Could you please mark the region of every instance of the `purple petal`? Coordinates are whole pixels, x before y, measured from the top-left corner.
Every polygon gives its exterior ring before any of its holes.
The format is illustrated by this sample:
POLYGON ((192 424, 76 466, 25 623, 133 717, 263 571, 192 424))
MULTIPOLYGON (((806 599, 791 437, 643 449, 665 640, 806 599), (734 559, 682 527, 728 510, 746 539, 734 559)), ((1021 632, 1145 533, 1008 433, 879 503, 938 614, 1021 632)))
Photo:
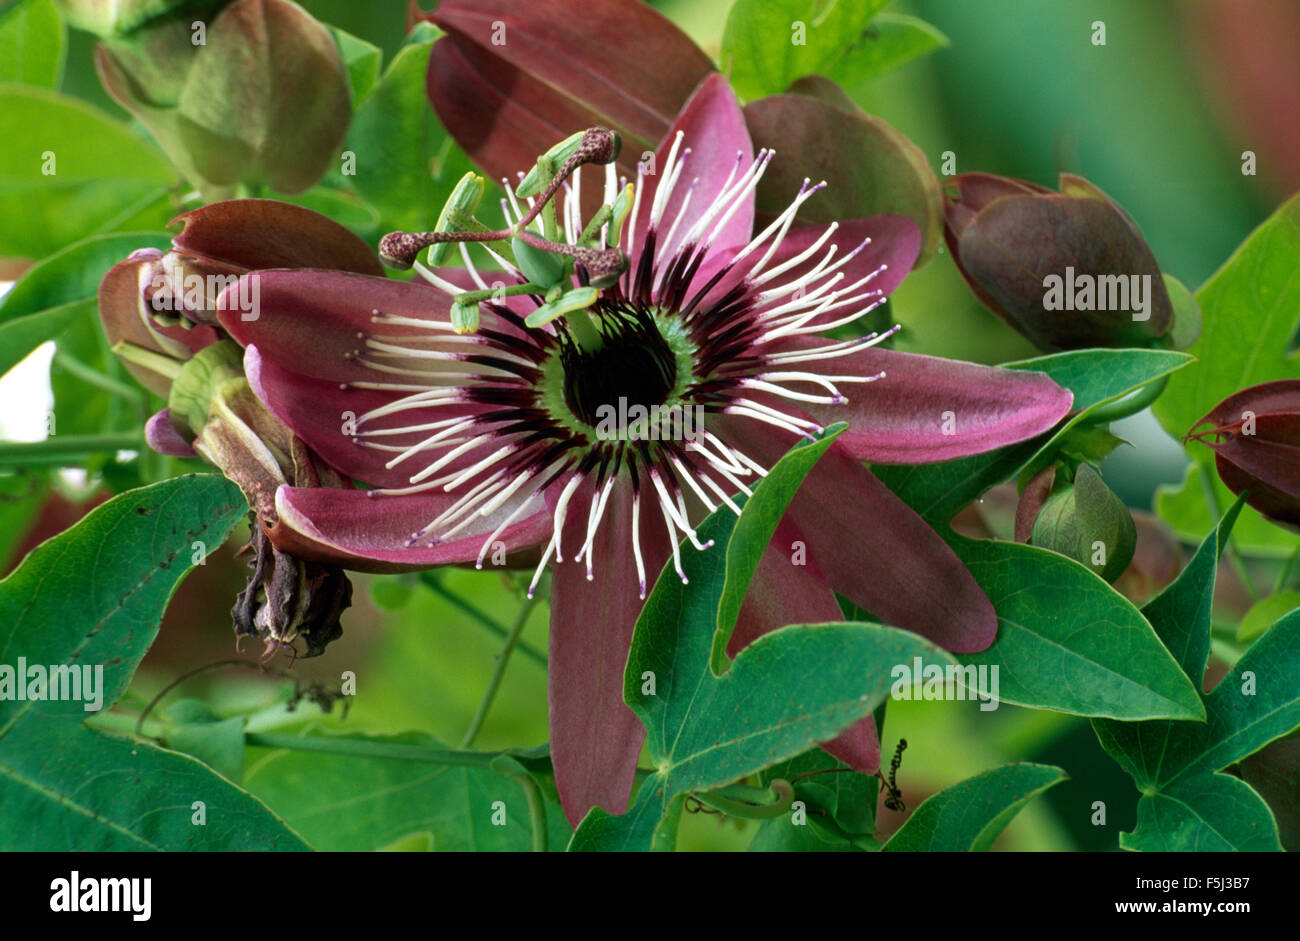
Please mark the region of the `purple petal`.
MULTIPOLYGON (((818 423, 850 422, 850 428, 839 438, 839 445, 856 458, 878 463, 916 464, 944 461, 981 453, 1034 437, 1055 425, 1070 409, 1074 396, 1042 374, 983 366, 940 358, 902 353, 877 347, 827 362, 827 375, 869 376, 884 372, 884 377, 868 384, 845 384, 840 390, 850 398, 847 404, 803 406, 818 423)), ((824 340, 800 340, 799 345, 809 347, 826 344, 824 340)))
POLYGON ((165 408, 152 415, 145 425, 145 436, 147 444, 155 451, 164 455, 183 458, 198 457, 187 440, 180 435, 172 422, 169 408, 165 408))
POLYGON ((586 0, 578 11, 564 0, 441 0, 431 17, 448 35, 436 42, 430 58, 427 92, 443 124, 477 164, 496 180, 530 169, 537 156, 571 133, 599 124, 618 131, 624 139, 619 172, 633 180, 641 153, 655 146, 692 91, 713 68, 710 59, 669 19, 645 4, 626 0, 586 0))
MULTIPOLYGON (((728 647, 728 654, 734 658, 743 648, 765 634, 788 625, 843 621, 843 615, 823 574, 813 561, 795 553, 796 542, 802 538, 790 522, 784 520, 778 527, 772 541, 765 551, 754 579, 747 591, 737 624, 728 647)), ((873 717, 867 716, 823 746, 829 753, 865 773, 874 774, 880 768, 880 748, 873 717)))
MULTIPOLYGON (((280 522, 270 533, 277 547, 306 559, 341 564, 361 571, 395 571, 476 560, 486 539, 517 505, 512 501, 492 515, 475 519, 474 523, 449 540, 431 545, 426 537, 413 544, 411 537, 462 496, 458 493, 445 493, 440 490, 401 496, 387 495, 370 496, 368 491, 325 488, 298 488, 283 486, 276 492, 276 509, 280 522)), ((536 545, 550 537, 551 517, 542 498, 537 498, 535 509, 522 516, 493 539, 502 543, 507 553, 536 545)))
MULTIPOLYGON (((677 133, 684 133, 678 159, 689 149, 674 189, 663 210, 657 238, 661 244, 673 225, 678 226, 673 241, 678 243, 695 223, 713 207, 734 169, 733 183, 753 164, 753 149, 741 109, 727 81, 720 74, 712 74, 703 80, 660 144, 654 156, 654 174, 644 178, 638 214, 632 227, 635 237, 630 255, 634 272, 646 241, 655 194, 668 168, 667 160, 677 133)), ((752 192, 721 230, 713 244, 715 252, 746 244, 752 236, 754 203, 752 192)), ((721 219, 721 214, 705 227, 699 238, 707 237, 721 219)))
MULTIPOLYGON (((575 826, 593 805, 617 814, 625 811, 645 730, 623 700, 623 677, 633 629, 642 606, 630 542, 631 491, 625 479, 615 486, 594 543, 594 581, 587 581, 585 563, 574 562, 573 556, 584 537, 590 488, 584 483, 569 506, 563 538, 564 562, 554 567, 552 583, 548 697, 550 712, 551 753, 559 794, 569 821, 575 826)), ((670 554, 666 531, 653 514, 643 513, 640 532, 647 573, 653 580, 670 554)))
MULTIPOLYGON (((394 401, 407 393, 357 388, 340 388, 340 383, 304 376, 264 357, 258 346, 249 346, 245 353, 245 372, 257 397, 322 459, 350 477, 380 487, 402 488, 409 485, 410 477, 427 465, 432 456, 422 461, 417 455, 391 468, 384 466, 398 453, 369 446, 361 442, 374 441, 407 448, 430 436, 428 430, 383 436, 357 435, 359 416, 394 401)), ((483 407, 446 407, 406 410, 363 423, 365 432, 405 427, 479 413, 483 407)), ((447 467, 466 466, 483 455, 471 452, 447 467)))
POLYGON ((250 269, 287 268, 337 269, 378 276, 384 275, 376 255, 366 243, 345 227, 314 211, 281 201, 266 199, 238 199, 214 203, 178 216, 170 224, 184 227, 172 241, 177 249, 250 269))
POLYGON ((451 301, 445 293, 425 284, 337 271, 296 269, 255 272, 245 278, 256 279, 254 319, 245 320, 247 307, 240 298, 248 298, 253 286, 244 282, 225 291, 219 300, 221 324, 241 346, 257 345, 264 358, 284 365, 304 375, 339 382, 371 381, 394 382, 392 375, 373 370, 354 358, 364 346, 362 334, 382 334, 400 343, 402 337, 429 337, 430 330, 376 322, 373 312, 447 323, 451 301))
MULTIPOLYGON (((913 631, 950 651, 966 653, 986 649, 996 637, 997 619, 993 606, 951 548, 909 507, 857 461, 838 441, 805 478, 785 517, 806 544, 808 561, 821 569, 831 587, 885 624, 913 631)), ((770 467, 782 455, 786 443, 757 429, 754 423, 731 416, 719 423, 724 440, 733 441, 758 461, 770 467)))

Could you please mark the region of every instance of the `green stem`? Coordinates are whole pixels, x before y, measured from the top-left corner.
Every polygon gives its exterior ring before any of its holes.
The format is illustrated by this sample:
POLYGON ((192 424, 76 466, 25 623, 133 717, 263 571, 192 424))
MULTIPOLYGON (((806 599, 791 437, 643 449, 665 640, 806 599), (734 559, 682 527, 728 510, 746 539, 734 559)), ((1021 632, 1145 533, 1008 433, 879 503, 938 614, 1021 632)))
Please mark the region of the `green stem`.
POLYGON ((1170 377, 1166 375, 1118 400, 1095 409, 1087 418, 1088 424, 1102 424, 1128 417, 1140 412, 1152 404, 1164 392, 1170 377))
POLYGON ((480 731, 504 676, 510 656, 518 642, 529 615, 538 599, 535 597, 526 599, 517 614, 501 651, 497 654, 495 666, 487 688, 460 746, 463 750, 470 748, 480 731))
POLYGON ((490 768, 493 761, 502 752, 480 752, 433 748, 422 746, 320 736, 303 736, 279 733, 245 733, 245 745, 252 747, 277 748, 301 751, 370 758, 383 758, 457 766, 490 768))
POLYGON ((1279 593, 1287 589, 1293 574, 1300 572, 1300 548, 1297 548, 1280 571, 1277 579, 1273 593, 1279 593))
POLYGON ((456 297, 457 302, 463 304, 479 303, 493 300, 499 296, 518 296, 544 293, 542 286, 530 283, 506 286, 499 288, 491 288, 484 290, 466 291, 456 297))
POLYGON ((532 848, 534 852, 546 852, 548 848, 548 837, 545 806, 540 788, 530 775, 524 774, 515 776, 525 794, 528 805, 532 832, 532 848))
POLYGON ((145 402, 145 394, 138 388, 127 384, 98 371, 63 351, 59 350, 55 353, 54 364, 69 374, 113 395, 120 397, 133 404, 140 405, 145 402))
POLYGON ((49 463, 50 459, 80 457, 123 450, 139 450, 143 444, 143 434, 139 431, 83 435, 56 435, 39 442, 16 442, 0 441, 0 464, 8 466, 26 462, 49 463))
MULTIPOLYGON (((1260 594, 1246 566, 1237 549, 1234 538, 1230 533, 1224 550, 1231 564, 1253 601, 1259 601, 1260 594)), ((1222 520, 1223 511, 1208 469, 1202 468, 1201 478, 1203 491, 1215 521, 1222 520)))
POLYGON ((546 190, 554 179, 556 170, 554 163, 550 157, 544 155, 538 158, 537 165, 541 179, 542 186, 538 198, 543 200, 541 214, 544 236, 548 241, 557 241, 559 237, 559 229, 554 194, 547 198, 546 190))
MULTIPOLYGON (((509 635, 509 630, 490 615, 456 595, 443 586, 435 572, 426 570, 420 573, 421 580, 426 586, 503 640, 509 635)), ((516 645, 522 653, 544 668, 548 663, 546 655, 522 639, 516 645)))
MULTIPOLYGON (((112 712, 104 710, 88 719, 87 723, 90 727, 137 737, 150 738, 141 731, 141 724, 137 717, 118 712, 112 712)), ((160 720, 147 720, 154 723, 163 724, 160 720)))
POLYGON ((592 217, 578 239, 578 244, 598 247, 598 238, 601 227, 611 220, 613 210, 607 205, 602 205, 592 217))
POLYGON ((112 352, 120 358, 150 370, 171 380, 178 378, 184 365, 181 361, 125 341, 120 341, 112 347, 112 352))

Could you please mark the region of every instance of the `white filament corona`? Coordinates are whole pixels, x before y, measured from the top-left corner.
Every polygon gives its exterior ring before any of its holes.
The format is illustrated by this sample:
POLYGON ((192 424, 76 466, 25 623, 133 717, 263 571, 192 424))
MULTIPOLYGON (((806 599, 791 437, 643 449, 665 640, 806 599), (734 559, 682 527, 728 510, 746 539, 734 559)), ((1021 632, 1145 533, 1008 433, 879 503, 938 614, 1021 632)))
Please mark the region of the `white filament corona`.
MULTIPOLYGON (((454 538, 479 538, 478 568, 511 527, 530 514, 548 513, 550 534, 529 584, 530 597, 551 560, 564 564, 563 531, 577 511, 582 536, 571 563, 584 563, 588 580, 594 577, 598 540, 619 475, 635 474, 603 459, 584 461, 600 442, 548 450, 512 424, 515 405, 464 412, 467 404, 504 402, 501 396, 535 395, 534 408, 544 408, 540 392, 528 384, 544 357, 530 358, 521 342, 505 343, 491 334, 457 334, 450 322, 373 311, 372 322, 405 332, 357 334, 362 343, 348 358, 375 371, 419 381, 345 383, 343 387, 404 393, 399 399, 361 413, 350 436, 356 444, 392 455, 383 467, 401 471, 409 486, 368 491, 375 496, 429 492, 453 496, 409 542, 435 544, 454 538), (573 502, 586 481, 585 511, 573 502), (496 390, 497 398, 477 398, 481 390, 496 390), (404 424, 409 412, 419 412, 419 420, 404 424)), ((814 239, 781 256, 801 207, 827 184, 805 179, 788 207, 733 254, 725 270, 740 272, 741 298, 732 308, 751 330, 747 358, 690 380, 725 384, 726 396, 710 410, 803 439, 823 431, 797 405, 836 406, 848 402, 841 385, 876 382, 884 372, 822 371, 812 364, 854 356, 891 336, 898 327, 863 337, 793 346, 795 338, 815 338, 861 321, 885 301, 875 284, 887 266, 850 278, 851 264, 871 242, 867 238, 845 252, 835 240, 839 223, 827 224, 814 239)), ((679 131, 654 174, 658 184, 644 201, 650 168, 638 163, 631 208, 620 230, 620 246, 631 258, 637 250, 654 252, 647 284, 638 264, 630 265, 615 290, 621 298, 648 297, 660 317, 676 313, 659 307, 668 298, 688 298, 682 318, 694 315, 707 289, 689 300, 687 285, 670 283, 684 271, 693 273, 737 216, 748 207, 775 153, 764 148, 750 161, 740 152, 717 192, 704 192, 698 158, 679 131)), ((686 582, 678 536, 701 552, 713 545, 699 536, 691 518, 724 506, 739 515, 734 493, 753 494, 742 478, 765 477, 768 469, 707 426, 682 444, 656 442, 630 493, 631 547, 640 597, 646 596, 648 573, 642 539, 644 506, 655 507, 666 529, 674 572, 686 582)), ((575 244, 583 232, 581 168, 560 188, 557 218, 568 241, 575 244)), ((521 199, 508 179, 500 207, 508 225, 516 228, 536 203, 521 199)), ((466 291, 451 278, 415 262, 419 277, 454 298, 466 291)), ((609 163, 598 186, 608 207, 615 202, 626 183, 609 163)), ((459 249, 469 281, 481 291, 499 287, 478 270, 464 242, 459 249)), ((486 244, 490 257, 514 284, 525 283, 520 270, 486 244)), ((538 349, 552 349, 557 336, 554 324, 537 329, 538 349)), ((607 247, 611 225, 603 224, 595 243, 607 247)))

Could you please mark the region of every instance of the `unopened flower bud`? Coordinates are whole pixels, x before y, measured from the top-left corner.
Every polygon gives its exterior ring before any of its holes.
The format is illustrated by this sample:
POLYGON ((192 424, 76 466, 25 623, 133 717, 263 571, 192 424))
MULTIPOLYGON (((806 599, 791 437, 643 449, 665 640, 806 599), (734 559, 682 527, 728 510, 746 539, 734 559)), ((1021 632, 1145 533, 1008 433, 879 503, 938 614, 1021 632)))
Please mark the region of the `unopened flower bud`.
MULTIPOLYGON (((133 14, 125 21, 135 25, 126 33, 112 25, 121 19, 107 10, 123 4, 96 4, 105 11, 95 30, 106 37, 96 51, 96 66, 107 92, 144 124, 182 173, 211 199, 231 195, 236 184, 268 185, 283 193, 301 193, 318 182, 335 159, 351 118, 351 104, 346 68, 332 34, 296 4, 283 0, 236 0, 228 4, 183 5, 149 17, 133 14)), ((162 11, 170 5, 158 1, 150 6, 162 11)))
POLYGON ((1036 184, 980 173, 953 176, 945 208, 945 236, 954 261, 979 301, 1044 351, 1100 347, 1148 346, 1169 332, 1174 309, 1156 261, 1133 220, 1103 192, 1081 177, 1062 174, 1059 194, 1036 184))
POLYGON ((1118 578, 1128 566, 1133 556, 1136 543, 1136 528, 1131 515, 1120 499, 1109 489, 1091 465, 1085 463, 1078 467, 1073 481, 1058 488, 1047 498, 1032 525, 1031 543, 1060 553, 1078 561, 1109 582, 1118 578))
POLYGON ((1300 380, 1279 380, 1250 387, 1223 400, 1190 429, 1188 436, 1214 449, 1217 472, 1226 486, 1236 494, 1248 491, 1247 503, 1272 521, 1291 529, 1300 528, 1300 417, 1300 380))

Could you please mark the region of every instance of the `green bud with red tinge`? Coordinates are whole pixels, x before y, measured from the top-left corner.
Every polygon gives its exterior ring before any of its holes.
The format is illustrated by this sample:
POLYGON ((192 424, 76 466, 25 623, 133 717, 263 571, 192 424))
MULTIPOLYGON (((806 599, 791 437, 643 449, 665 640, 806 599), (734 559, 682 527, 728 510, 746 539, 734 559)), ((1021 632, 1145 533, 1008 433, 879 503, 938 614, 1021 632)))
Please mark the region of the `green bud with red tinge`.
POLYGON ((90 17, 91 6, 81 3, 73 23, 90 28, 104 38, 96 50, 96 66, 105 89, 146 127, 183 174, 211 200, 233 195, 236 184, 264 185, 283 193, 301 193, 317 183, 337 158, 352 112, 346 67, 331 32, 289 0, 236 0, 230 3, 187 5, 146 4, 128 16, 90 17))

